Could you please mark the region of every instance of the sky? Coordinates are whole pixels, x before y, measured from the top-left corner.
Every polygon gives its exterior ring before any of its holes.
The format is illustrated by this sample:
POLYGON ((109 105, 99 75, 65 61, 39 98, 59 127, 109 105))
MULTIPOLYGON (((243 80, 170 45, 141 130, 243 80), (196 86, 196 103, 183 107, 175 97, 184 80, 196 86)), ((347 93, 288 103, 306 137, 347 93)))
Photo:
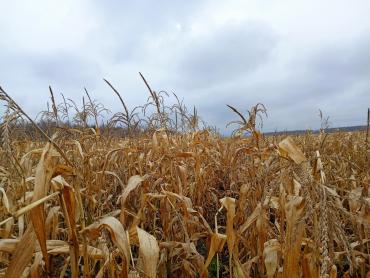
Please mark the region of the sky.
POLYGON ((102 103, 113 112, 122 110, 121 105, 103 79, 107 79, 119 90, 127 105, 131 108, 146 103, 148 92, 138 73, 142 72, 153 89, 176 93, 190 107, 195 106, 203 120, 226 133, 232 130, 225 127, 228 122, 238 118, 225 105, 230 104, 245 114, 255 103, 263 103, 267 109, 268 117, 264 119, 264 131, 320 128, 319 108, 328 116, 332 127, 365 124, 370 98, 370 0, 315 0, 307 1, 291 0, 277 1, 270 0, 190 1, 169 0, 103 1, 84 0, 44 1, 38 0, 10 1, 0 0, 0 85, 30 114, 34 116, 45 107, 49 97, 48 86, 52 87, 56 95, 57 101, 61 101, 60 93, 77 101, 81 101, 85 86, 92 97, 102 103))

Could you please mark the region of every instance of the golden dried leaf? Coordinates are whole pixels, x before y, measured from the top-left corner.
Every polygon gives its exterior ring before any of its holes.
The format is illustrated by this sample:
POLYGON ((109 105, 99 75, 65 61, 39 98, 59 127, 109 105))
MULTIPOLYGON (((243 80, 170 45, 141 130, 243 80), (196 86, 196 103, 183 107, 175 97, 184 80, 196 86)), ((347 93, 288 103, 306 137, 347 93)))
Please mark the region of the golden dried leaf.
POLYGON ((56 165, 53 175, 53 177, 55 177, 59 175, 66 176, 75 176, 76 174, 74 168, 73 168, 70 166, 61 164, 57 164, 59 165, 56 165))
POLYGON ((122 208, 120 218, 121 223, 124 223, 125 215, 123 208, 124 208, 126 200, 131 191, 135 190, 141 183, 143 180, 144 182, 144 178, 139 175, 136 175, 129 178, 128 183, 124 189, 122 194, 120 198, 121 198, 121 206, 122 208))
MULTIPOLYGON (((87 246, 87 254, 89 258, 97 260, 104 259, 105 257, 105 255, 102 250, 99 249, 91 246, 87 246)), ((47 252, 52 255, 56 255, 65 254, 65 255, 69 254, 70 251, 69 246, 67 242, 66 243, 65 241, 63 246, 56 247, 52 249, 51 249, 47 252)), ((83 253, 84 246, 81 243, 79 246, 79 253, 83 253)))
POLYGON ((352 190, 351 191, 349 195, 349 205, 351 212, 355 212, 359 209, 361 205, 360 200, 362 194, 363 188, 361 187, 359 187, 352 190))
POLYGON ((0 252, 13 253, 16 248, 17 244, 19 243, 19 239, 12 239, 8 238, 10 239, 0 239, 0 252))
MULTIPOLYGON (((45 147, 41 156, 41 158, 37 166, 35 176, 35 185, 33 198, 32 203, 46 196, 49 190, 50 185, 50 181, 53 175, 56 165, 58 158, 53 152, 52 144, 48 143, 45 147)), ((47 253, 46 242, 45 216, 44 205, 42 204, 32 210, 30 214, 35 233, 39 242, 46 265, 46 269, 48 270, 49 264, 49 258, 47 253)))
MULTIPOLYGON (((35 244, 35 233, 39 242, 46 265, 48 269, 49 261, 47 252, 46 241, 45 218, 45 213, 43 203, 34 208, 30 213, 32 224, 28 226, 26 232, 21 239, 21 243, 17 247, 13 258, 7 270, 6 275, 11 275, 11 277, 19 277, 31 259, 35 244)), ((49 189, 49 185, 57 160, 57 156, 53 150, 51 144, 47 143, 43 150, 41 157, 36 169, 35 178, 35 187, 33 193, 32 201, 35 202, 46 196, 49 189)))
POLYGON ((284 250, 283 254, 284 258, 283 273, 283 277, 299 277, 300 273, 300 268, 299 266, 301 250, 301 245, 303 237, 304 227, 304 223, 299 221, 303 215, 304 211, 305 203, 304 198, 299 196, 290 196, 292 197, 289 202, 285 206, 285 210, 287 226, 286 231, 284 250))
POLYGON ((220 201, 223 207, 227 209, 227 213, 226 234, 229 253, 229 267, 232 267, 231 264, 233 254, 235 239, 234 223, 235 211, 236 206, 235 203, 235 198, 226 197, 221 199, 220 200, 220 201))
POLYGON ((281 156, 286 157, 292 159, 295 163, 299 164, 307 160, 306 159, 306 158, 302 152, 296 145, 292 139, 291 137, 288 137, 279 143, 279 151, 281 156))
POLYGON ((35 249, 36 239, 36 235, 32 224, 30 224, 21 239, 15 250, 9 265, 6 270, 5 277, 6 278, 20 277, 28 264, 29 264, 33 256, 33 253, 35 249))
POLYGON ((18 224, 19 236, 21 237, 23 235, 25 226, 25 219, 24 215, 22 215, 18 217, 18 224))
POLYGON ((244 233, 249 227, 249 226, 255 222, 260 214, 262 213, 262 207, 260 202, 256 207, 252 214, 248 217, 244 224, 239 228, 238 233, 244 233))
POLYGON ((211 238, 211 242, 209 250, 207 259, 205 263, 205 269, 202 274, 201 277, 205 277, 206 273, 205 272, 212 260, 212 259, 216 253, 217 252, 221 252, 223 248, 225 243, 226 243, 227 237, 225 234, 216 233, 212 233, 211 238))
POLYGON ((157 266, 159 258, 159 247, 156 238, 150 234, 143 230, 138 227, 136 228, 140 247, 139 250, 139 255, 141 260, 142 266, 143 272, 144 270, 145 275, 151 278, 155 278, 156 274, 157 266))
POLYGON ((181 153, 177 153, 176 156, 176 157, 185 158, 190 158, 194 156, 195 155, 191 152, 179 152, 181 153))
POLYGON ((302 263, 302 271, 303 277, 308 277, 306 278, 313 277, 319 277, 319 270, 317 262, 317 259, 316 259, 314 254, 313 253, 309 253, 304 255, 302 263))
POLYGON ((42 277, 41 274, 41 269, 42 257, 43 257, 41 252, 36 252, 34 261, 30 269, 30 276, 31 278, 35 278, 42 277))
POLYGON ((337 268, 335 264, 333 264, 330 270, 329 274, 329 278, 336 278, 337 276, 337 268))
POLYGON ((90 225, 83 230, 91 239, 95 239, 99 236, 102 229, 106 228, 109 232, 112 240, 118 248, 121 253, 124 257, 125 262, 124 263, 125 269, 123 270, 126 274, 126 278, 128 274, 128 268, 130 257, 130 247, 128 239, 126 232, 123 227, 123 226, 116 218, 109 216, 101 220, 90 225))
POLYGON ((278 252, 281 249, 280 244, 277 239, 272 239, 264 243, 264 249, 263 253, 266 270, 266 273, 267 277, 274 277, 276 271, 278 267, 278 252))
POLYGON ((68 229, 68 237, 70 244, 70 256, 71 262, 72 276, 77 277, 79 274, 78 262, 79 256, 79 245, 77 237, 76 222, 76 200, 73 188, 67 185, 62 188, 62 199, 61 197, 63 207, 64 217, 67 223, 68 229))
POLYGON ((59 217, 58 217, 60 209, 60 207, 58 206, 50 208, 50 209, 46 218, 45 224, 46 234, 47 238, 55 239, 56 237, 57 230, 58 226, 58 221, 59 217))
POLYGON ((157 137, 156 132, 153 133, 152 142, 152 147, 154 151, 157 151, 158 149, 158 141, 157 137))
POLYGON ((9 214, 10 212, 10 204, 7 196, 5 191, 3 187, 0 187, 0 191, 2 194, 2 202, 4 206, 8 212, 9 214))

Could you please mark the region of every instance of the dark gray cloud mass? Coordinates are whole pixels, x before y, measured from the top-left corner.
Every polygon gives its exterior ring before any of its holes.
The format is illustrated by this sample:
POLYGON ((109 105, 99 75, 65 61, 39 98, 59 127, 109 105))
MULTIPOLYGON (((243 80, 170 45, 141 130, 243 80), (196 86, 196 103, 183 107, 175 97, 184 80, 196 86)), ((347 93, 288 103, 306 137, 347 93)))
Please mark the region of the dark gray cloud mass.
POLYGON ((266 26, 252 22, 241 25, 227 25, 195 41, 186 42, 187 44, 183 49, 175 70, 178 75, 178 84, 187 89, 208 88, 206 87, 218 86, 224 82, 232 82, 241 77, 246 76, 268 61, 277 41, 272 30, 266 26))
POLYGON ((54 86, 62 87, 67 86, 65 89, 72 86, 80 86, 86 82, 87 82, 92 86, 96 86, 96 83, 100 81, 102 74, 100 66, 92 60, 86 59, 72 53, 58 53, 55 55, 49 55, 36 57, 30 66, 35 76, 41 79, 52 80, 54 86))
POLYGON ((80 100, 85 86, 95 98, 102 102, 111 110, 116 111, 121 108, 110 90, 101 80, 106 77, 121 91, 130 107, 142 104, 147 99, 147 90, 137 74, 142 71, 154 88, 177 93, 190 106, 195 105, 204 120, 226 132, 225 125, 236 117, 225 105, 229 103, 244 112, 259 101, 267 106, 269 116, 265 119, 264 130, 315 128, 319 127, 318 109, 329 115, 333 126, 356 125, 364 124, 366 111, 370 103, 370 2, 359 0, 356 4, 343 0, 322 2, 318 0, 308 1, 298 1, 288 0, 278 4, 273 1, 168 1, 77 1, 67 0, 59 3, 39 0, 31 3, 25 1, 1 2, 0 32, 2 36, 0 43, 0 84, 28 111, 34 115, 46 105, 49 84, 57 93, 62 92, 68 97, 80 100))

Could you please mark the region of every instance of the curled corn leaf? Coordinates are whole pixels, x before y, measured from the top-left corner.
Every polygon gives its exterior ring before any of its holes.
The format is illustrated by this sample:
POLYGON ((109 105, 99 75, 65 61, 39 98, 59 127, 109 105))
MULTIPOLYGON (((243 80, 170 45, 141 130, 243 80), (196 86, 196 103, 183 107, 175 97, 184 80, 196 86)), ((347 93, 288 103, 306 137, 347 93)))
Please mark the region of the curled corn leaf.
POLYGON ((278 251, 280 251, 280 244, 277 239, 272 239, 264 243, 264 249, 263 253, 266 270, 267 277, 274 277, 276 271, 278 267, 278 251))
POLYGON ((137 231, 140 248, 139 249, 139 255, 141 259, 142 266, 143 272, 144 270, 145 275, 151 278, 155 278, 156 276, 157 265, 159 258, 159 247, 156 238, 142 229, 137 227, 137 231))
POLYGON ((279 143, 279 152, 281 156, 286 157, 292 159, 295 163, 299 164, 307 160, 306 159, 306 158, 302 152, 293 141, 291 137, 288 137, 279 143))

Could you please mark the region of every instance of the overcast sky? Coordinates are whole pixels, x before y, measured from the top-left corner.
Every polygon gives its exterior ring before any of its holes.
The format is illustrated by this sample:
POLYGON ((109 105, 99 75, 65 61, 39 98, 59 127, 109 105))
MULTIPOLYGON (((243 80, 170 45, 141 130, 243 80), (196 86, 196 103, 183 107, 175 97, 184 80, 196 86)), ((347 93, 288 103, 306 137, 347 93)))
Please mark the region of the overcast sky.
POLYGON ((106 78, 118 89, 130 108, 146 102, 148 93, 138 74, 142 72, 154 89, 175 92, 190 106, 195 105, 204 120, 226 132, 225 124, 236 117, 224 104, 230 104, 244 112, 258 102, 264 103, 269 113, 264 125, 265 131, 313 128, 319 128, 318 108, 328 115, 332 126, 365 125, 367 108, 370 104, 370 0, 323 0, 300 1, 295 0, 175 1, 111 1, 86 1, 82 0, 46 1, 10 1, 0 0, 0 85, 28 112, 33 115, 46 107, 49 85, 58 93, 77 100, 82 98, 84 86, 88 89, 92 96, 115 113, 121 109, 116 97, 101 79, 106 78))

